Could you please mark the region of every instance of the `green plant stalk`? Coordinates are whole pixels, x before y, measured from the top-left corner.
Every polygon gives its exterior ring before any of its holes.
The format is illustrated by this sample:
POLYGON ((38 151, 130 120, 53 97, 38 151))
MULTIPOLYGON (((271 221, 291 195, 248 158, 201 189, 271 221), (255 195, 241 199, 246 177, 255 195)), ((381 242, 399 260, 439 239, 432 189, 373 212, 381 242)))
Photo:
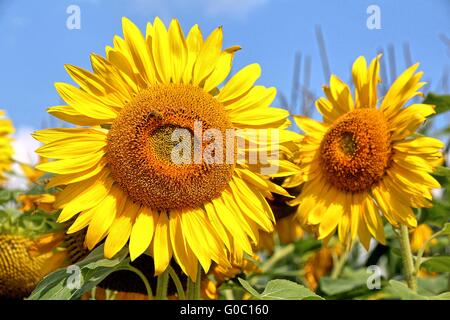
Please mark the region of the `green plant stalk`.
POLYGON ((333 279, 338 279, 341 274, 348 259, 350 253, 350 249, 346 250, 345 250, 341 256, 339 258, 334 266, 330 277, 333 279))
POLYGON ((153 293, 150 285, 147 278, 146 277, 140 270, 130 265, 129 265, 119 269, 122 270, 127 270, 132 272, 136 274, 143 282, 146 289, 148 298, 149 300, 152 299, 153 295, 153 293))
POLYGON ((187 285, 186 283, 187 288, 187 291, 186 296, 188 300, 193 300, 194 284, 194 283, 188 275, 187 280, 187 285))
POLYGON ((169 264, 168 270, 169 274, 173 281, 176 287, 179 299, 181 300, 185 300, 186 298, 185 292, 181 282, 178 276, 172 267, 169 264))
POLYGON ((198 267, 196 280, 193 286, 193 299, 196 300, 200 300, 201 298, 201 286, 202 268, 200 264, 199 263, 198 267))
POLYGON ((228 300, 235 300, 234 294, 232 289, 226 289, 228 290, 224 290, 224 295, 227 301, 228 300))
POLYGON ((406 282, 409 288, 415 292, 417 291, 417 287, 416 274, 414 266, 412 253, 411 251, 409 235, 408 226, 401 224, 399 228, 399 236, 403 266, 404 274, 406 282))
POLYGON ((423 256, 427 248, 433 239, 434 239, 440 236, 444 232, 441 230, 432 235, 431 237, 426 240, 418 252, 417 255, 415 263, 415 267, 414 269, 416 274, 418 273, 421 265, 423 256))
POLYGON ((270 259, 269 259, 262 265, 261 270, 263 273, 268 271, 269 270, 285 257, 291 254, 295 249, 295 247, 293 243, 290 244, 285 246, 279 250, 274 253, 270 259))
POLYGON ((158 276, 157 282, 156 299, 159 300, 165 300, 167 299, 167 295, 169 279, 169 271, 168 267, 165 271, 158 276))

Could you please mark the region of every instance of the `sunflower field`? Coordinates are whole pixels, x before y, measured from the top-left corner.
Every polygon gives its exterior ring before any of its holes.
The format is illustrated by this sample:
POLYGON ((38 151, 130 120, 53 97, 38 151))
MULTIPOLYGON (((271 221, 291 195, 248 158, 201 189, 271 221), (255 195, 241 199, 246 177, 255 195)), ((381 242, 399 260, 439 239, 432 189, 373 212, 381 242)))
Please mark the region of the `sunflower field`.
POLYGON ((29 300, 306 300, 450 300, 450 127, 449 123, 450 95, 435 92, 427 86, 426 71, 418 62, 407 65, 387 84, 382 77, 388 63, 385 52, 356 58, 346 74, 332 73, 305 108, 293 108, 276 88, 259 84, 265 72, 255 51, 249 51, 254 62, 238 68, 233 67, 248 48, 237 45, 228 46, 227 31, 220 26, 208 32, 200 23, 185 29, 182 19, 150 18, 144 30, 125 16, 103 54, 93 53, 84 57, 90 66, 63 65, 71 80, 54 83, 60 104, 46 107, 48 122, 30 135, 40 144, 35 153, 38 163, 18 161, 14 147, 15 128, 6 105, 0 114, 0 299, 29 300), (21 188, 7 182, 19 174, 26 182, 21 188))

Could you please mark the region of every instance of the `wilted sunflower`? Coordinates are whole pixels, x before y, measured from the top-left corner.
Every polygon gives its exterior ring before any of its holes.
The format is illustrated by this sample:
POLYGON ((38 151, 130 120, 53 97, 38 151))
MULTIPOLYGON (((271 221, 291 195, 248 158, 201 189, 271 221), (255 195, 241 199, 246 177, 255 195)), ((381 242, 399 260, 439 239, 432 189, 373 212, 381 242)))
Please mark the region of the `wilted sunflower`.
MULTIPOLYGON (((173 256, 186 274, 196 279, 198 260, 206 272, 212 261, 227 266, 230 254, 242 258, 243 252, 252 253, 252 243, 258 242, 258 230, 272 231, 274 217, 264 197, 272 192, 287 193, 260 174, 260 165, 245 163, 236 159, 235 153, 276 149, 285 141, 296 139, 297 135, 284 129, 289 125, 286 110, 269 107, 276 94, 276 89, 253 85, 260 75, 260 65, 251 64, 238 71, 223 87, 217 88, 229 75, 236 46, 222 50, 222 27, 216 28, 205 40, 196 24, 185 38, 178 21, 174 19, 167 30, 159 18, 148 24, 145 37, 133 23, 124 17, 123 24, 124 39, 115 35, 113 47, 106 47, 106 59, 95 54, 91 54, 93 73, 71 65, 65 67, 80 88, 64 83, 56 83, 57 91, 68 105, 48 108, 50 114, 84 128, 48 129, 35 132, 34 137, 46 145, 36 150, 41 156, 58 160, 39 165, 38 169, 57 174, 50 182, 49 186, 67 186, 57 196, 55 207, 63 209, 58 221, 66 221, 80 212, 69 232, 74 232, 87 227, 86 244, 91 249, 105 237, 105 257, 113 257, 128 241, 132 261, 149 248, 155 264, 155 273, 159 274, 165 270, 173 256), (198 163, 174 163, 171 156, 175 143, 172 139, 175 130, 181 128, 190 133, 195 132, 195 121, 201 121, 203 130, 216 129, 226 137, 229 128, 246 140, 254 143, 226 150, 232 153, 232 163, 206 163, 204 158, 198 163), (270 136, 267 141, 262 142, 253 135, 255 133, 270 136), (270 139, 272 133, 278 134, 278 139, 270 139)), ((286 161, 272 161, 280 170, 273 175, 291 174, 297 169, 286 161)), ((194 136, 194 145, 197 141, 203 137, 194 136)))
POLYGON ((5 179, 5 172, 11 169, 12 164, 12 160, 13 150, 11 143, 12 139, 11 140, 10 134, 14 132, 14 128, 12 123, 9 119, 4 119, 5 112, 2 110, 0 110, 0 184, 4 183, 5 179))
POLYGON ((301 178, 304 182, 302 193, 294 200, 293 204, 299 204, 298 215, 303 224, 313 229, 318 235, 319 239, 325 239, 338 230, 340 240, 347 245, 358 235, 363 245, 368 248, 371 236, 385 244, 382 215, 396 228, 401 224, 411 228, 416 227, 417 223, 412 208, 429 207, 432 199, 431 188, 439 188, 439 183, 430 175, 442 156, 443 143, 437 139, 413 134, 427 117, 435 113, 433 106, 425 104, 414 104, 404 107, 405 103, 412 98, 422 94, 418 91, 425 83, 420 81, 423 72, 415 72, 419 64, 412 65, 398 77, 380 102, 377 97, 377 85, 380 80, 379 73, 379 57, 375 58, 368 69, 364 57, 359 57, 353 65, 352 72, 355 89, 354 99, 349 87, 336 76, 331 76, 330 85, 323 88, 326 96, 319 99, 316 103, 316 107, 323 116, 323 123, 301 116, 295 117, 297 124, 306 134, 300 146, 300 165, 302 172, 301 178))

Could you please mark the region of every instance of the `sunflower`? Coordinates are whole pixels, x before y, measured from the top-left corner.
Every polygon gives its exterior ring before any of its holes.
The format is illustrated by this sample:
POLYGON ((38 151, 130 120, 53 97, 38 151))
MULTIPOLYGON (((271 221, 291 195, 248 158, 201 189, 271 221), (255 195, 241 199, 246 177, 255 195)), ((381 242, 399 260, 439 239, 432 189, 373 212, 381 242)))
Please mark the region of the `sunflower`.
POLYGON ((47 193, 43 194, 20 194, 17 198, 18 201, 22 203, 22 207, 19 209, 23 212, 41 210, 47 213, 51 213, 55 211, 53 204, 55 200, 55 196, 52 194, 47 193))
POLYGON ((436 139, 414 133, 427 117, 435 113, 433 105, 419 104, 404 105, 412 98, 422 94, 418 91, 425 83, 420 81, 423 72, 416 72, 418 64, 411 66, 398 77, 380 102, 377 97, 377 85, 379 81, 379 55, 367 66, 365 58, 360 56, 353 65, 352 72, 355 90, 353 98, 349 87, 333 74, 330 79, 330 85, 323 87, 326 96, 317 100, 316 107, 323 116, 322 123, 303 116, 295 117, 296 123, 306 133, 300 147, 300 166, 302 173, 297 179, 304 181, 302 192, 291 204, 300 204, 296 213, 305 226, 315 231, 319 239, 327 239, 337 230, 341 241, 348 246, 357 235, 362 243, 367 249, 372 236, 385 245, 382 215, 395 227, 402 225, 413 228, 418 225, 412 208, 430 207, 432 198, 431 188, 439 188, 439 184, 431 175, 435 167, 441 162, 443 143, 436 139))
POLYGON ((0 110, 0 184, 4 183, 6 178, 4 174, 5 172, 10 170, 12 165, 12 161, 13 149, 11 144, 12 138, 11 140, 10 134, 14 132, 14 128, 11 121, 7 119, 4 119, 5 112, 2 110, 0 110))
POLYGON ((342 253, 340 244, 329 247, 327 246, 323 246, 318 250, 309 256, 306 261, 303 268, 304 276, 304 282, 311 290, 315 291, 318 289, 321 278, 327 275, 332 271, 334 264, 335 259, 342 253))
POLYGON ((252 153, 276 151, 286 142, 298 139, 298 135, 285 129, 290 125, 287 111, 270 107, 277 90, 254 84, 261 72, 259 65, 251 64, 237 72, 219 88, 230 73, 233 57, 239 47, 235 46, 222 50, 222 27, 216 28, 205 40, 196 24, 185 37, 178 21, 174 18, 167 29, 159 18, 147 24, 145 37, 132 22, 123 17, 123 38, 115 35, 112 47, 106 47, 106 59, 96 54, 91 54, 92 72, 70 65, 65 67, 79 87, 61 83, 56 83, 56 89, 67 105, 50 107, 48 112, 58 118, 82 127, 47 129, 35 132, 34 137, 45 145, 36 150, 43 157, 57 160, 38 165, 39 170, 56 174, 47 187, 65 187, 57 196, 54 207, 62 209, 58 221, 63 222, 79 214, 68 232, 75 232, 87 227, 86 242, 89 250, 105 238, 104 254, 109 259, 128 243, 132 261, 146 251, 153 257, 157 276, 164 271, 173 257, 185 273, 195 281, 199 262, 206 272, 213 261, 228 267, 230 258, 241 259, 244 252, 252 255, 252 244, 258 243, 258 230, 272 231, 274 218, 265 197, 275 192, 287 195, 285 190, 269 181, 268 176, 283 176, 298 172, 298 168, 285 160, 268 159, 265 163, 245 160, 252 153), (211 142, 206 146, 201 142, 213 140, 224 145, 229 136, 243 142, 222 150, 211 142), (194 134, 194 139, 174 143, 173 137, 179 133, 194 134), (174 161, 173 153, 179 146, 183 154, 181 161, 174 161), (209 128, 216 134, 213 139, 207 140, 209 128), (220 157, 228 161, 209 161, 220 157), (270 166, 279 170, 266 170, 270 166))
POLYGON ((28 296, 35 287, 45 276, 63 265, 66 258, 64 250, 57 252, 53 250, 58 244, 60 240, 53 234, 45 235, 35 238, 20 234, 0 234, 0 299, 21 299, 28 296))
MULTIPOLYGON (((19 164, 22 171, 25 176, 30 184, 35 183, 37 183, 45 174, 45 173, 39 170, 37 170, 35 165, 28 164, 26 163, 20 162, 19 164)), ((40 164, 48 162, 49 161, 45 158, 39 157, 38 162, 38 164, 40 164)))
MULTIPOLYGON (((419 224, 411 233, 411 241, 410 239, 411 250, 414 252, 418 252, 423 246, 428 239, 433 235, 433 231, 431 227, 426 224, 419 224)), ((437 239, 432 239, 430 243, 431 244, 433 245, 437 243, 437 239)), ((429 248, 427 246, 426 251, 429 251, 429 248)))

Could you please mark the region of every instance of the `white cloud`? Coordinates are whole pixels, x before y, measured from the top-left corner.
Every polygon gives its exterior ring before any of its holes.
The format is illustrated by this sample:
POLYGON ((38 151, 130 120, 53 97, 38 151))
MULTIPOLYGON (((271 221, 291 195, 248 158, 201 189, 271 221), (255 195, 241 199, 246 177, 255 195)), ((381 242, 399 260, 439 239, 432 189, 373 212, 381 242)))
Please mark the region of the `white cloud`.
MULTIPOLYGON (((36 130, 30 127, 19 127, 13 137, 14 139, 13 145, 14 151, 14 160, 25 163, 30 164, 36 164, 38 160, 38 155, 34 152, 39 146, 39 142, 34 139, 30 134, 36 130)), ((24 177, 19 165, 17 163, 13 165, 14 174, 9 180, 7 186, 11 188, 19 189, 23 189, 27 186, 27 181, 24 177)))

